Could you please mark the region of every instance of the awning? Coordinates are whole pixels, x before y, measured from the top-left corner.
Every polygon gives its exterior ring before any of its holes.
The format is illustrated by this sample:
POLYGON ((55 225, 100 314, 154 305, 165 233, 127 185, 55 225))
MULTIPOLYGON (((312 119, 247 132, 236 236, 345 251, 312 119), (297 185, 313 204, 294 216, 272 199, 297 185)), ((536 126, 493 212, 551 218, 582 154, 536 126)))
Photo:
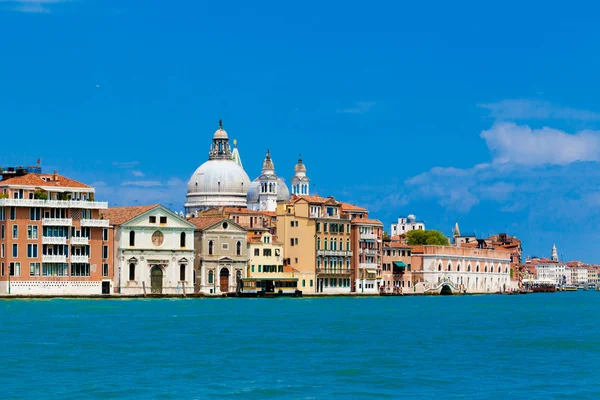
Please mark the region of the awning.
POLYGON ((394 266, 399 267, 406 267, 406 264, 400 261, 395 261, 393 262, 394 266))
POLYGON ((376 274, 377 271, 372 269, 367 269, 367 273, 372 274, 376 274))

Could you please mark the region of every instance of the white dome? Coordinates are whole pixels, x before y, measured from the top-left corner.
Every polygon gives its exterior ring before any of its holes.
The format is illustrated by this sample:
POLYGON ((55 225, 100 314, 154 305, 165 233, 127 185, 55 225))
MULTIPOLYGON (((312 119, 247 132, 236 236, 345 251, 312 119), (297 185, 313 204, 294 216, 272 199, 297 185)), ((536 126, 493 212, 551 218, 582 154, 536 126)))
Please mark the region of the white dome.
POLYGON ((247 202, 250 203, 258 203, 259 201, 260 189, 260 182, 256 178, 250 185, 247 194, 247 202))
POLYGON ((188 183, 188 194, 196 193, 201 194, 234 193, 246 195, 250 184, 250 179, 244 170, 235 161, 228 159, 217 159, 210 160, 201 165, 193 174, 188 183))
POLYGON ((228 139, 228 135, 226 131, 224 129, 220 128, 216 130, 213 136, 213 139, 228 139))
POLYGON ((277 178, 278 184, 278 191, 277 200, 280 201, 286 201, 290 199, 290 193, 288 188, 283 178, 279 177, 277 178))
MULTIPOLYGON (((261 186, 259 178, 256 178, 250 185, 247 194, 247 201, 250 205, 250 203, 258 203, 260 194, 261 186)), ((277 180, 278 186, 277 201, 286 201, 290 199, 290 194, 289 189, 283 179, 278 177, 277 180)))
POLYGON ((416 222, 416 216, 412 214, 409 214, 407 218, 408 222, 416 222))

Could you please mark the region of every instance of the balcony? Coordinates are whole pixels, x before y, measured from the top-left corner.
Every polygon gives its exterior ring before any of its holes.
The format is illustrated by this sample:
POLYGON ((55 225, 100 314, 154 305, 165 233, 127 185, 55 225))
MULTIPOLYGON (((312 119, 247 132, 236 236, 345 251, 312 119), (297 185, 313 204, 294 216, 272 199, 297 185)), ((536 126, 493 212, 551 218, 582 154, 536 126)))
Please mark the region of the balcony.
POLYGON ((352 273, 351 269, 345 269, 347 268, 340 269, 326 268, 328 269, 318 268, 317 267, 316 272, 317 274, 326 275, 348 275, 352 273))
POLYGON ((379 268, 379 264, 375 263, 359 263, 359 268, 364 269, 371 269, 375 270, 379 268))
POLYGON ((109 220, 101 219, 83 219, 80 221, 82 227, 110 227, 109 220))
POLYGON ((57 245, 63 245, 67 243, 67 238, 65 237, 44 237, 46 236, 42 237, 42 244, 57 245))
POLYGON ((360 239, 363 240, 377 240, 377 234, 369 233, 361 233, 359 236, 360 239))
POLYGON ((64 255, 42 255, 42 262, 49 263, 66 263, 66 256, 64 255))
POLYGON ((43 218, 42 221, 42 225, 51 226, 71 226, 72 224, 72 219, 70 218, 43 218))
POLYGON ((85 237, 71 237, 70 241, 71 245, 88 245, 89 243, 89 238, 85 237))
POLYGON ((359 251, 361 254, 370 255, 376 256, 378 254, 378 250, 376 249, 360 249, 359 251))
POLYGON ((332 250, 317 250, 317 255, 320 256, 344 256, 351 257, 352 255, 352 251, 332 250))
POLYGON ((88 263, 89 261, 89 256, 85 255, 71 255, 71 263, 88 263))
POLYGON ((30 199, 0 199, 0 207, 6 206, 27 207, 37 207, 60 208, 73 208, 96 209, 104 209, 108 208, 108 202, 87 201, 79 200, 52 200, 30 199))

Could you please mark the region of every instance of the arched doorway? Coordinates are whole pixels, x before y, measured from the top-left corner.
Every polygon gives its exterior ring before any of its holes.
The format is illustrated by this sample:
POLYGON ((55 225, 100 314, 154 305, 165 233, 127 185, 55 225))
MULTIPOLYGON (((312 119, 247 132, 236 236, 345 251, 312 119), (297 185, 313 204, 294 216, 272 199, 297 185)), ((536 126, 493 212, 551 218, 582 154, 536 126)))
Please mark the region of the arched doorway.
POLYGON ((220 291, 223 293, 227 293, 229 290, 229 278, 230 274, 228 268, 222 268, 220 272, 220 291))
POLYGON ((453 295, 451 287, 449 285, 445 284, 441 289, 440 295, 453 295))
POLYGON ((163 277, 163 273, 162 269, 158 266, 154 266, 151 270, 150 274, 151 276, 151 293, 154 294, 162 294, 163 277))

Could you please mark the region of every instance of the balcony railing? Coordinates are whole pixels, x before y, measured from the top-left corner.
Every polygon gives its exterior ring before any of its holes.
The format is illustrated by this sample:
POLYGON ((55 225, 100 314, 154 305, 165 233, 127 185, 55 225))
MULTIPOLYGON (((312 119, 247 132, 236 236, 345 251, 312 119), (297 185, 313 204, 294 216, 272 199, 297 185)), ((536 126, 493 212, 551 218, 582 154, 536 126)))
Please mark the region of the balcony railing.
POLYGON ((65 237, 42 237, 42 244, 59 245, 66 244, 67 240, 67 238, 65 237))
POLYGON ((364 249, 359 249, 359 251, 361 254, 372 255, 376 255, 378 254, 378 250, 376 249, 366 249, 362 248, 364 249))
POLYGON ((71 243, 71 245, 88 245, 89 243, 89 238, 85 237, 71 237, 70 241, 71 243))
POLYGON ((352 251, 332 250, 317 250, 317 255, 320 256, 344 256, 351 257, 352 255, 352 251))
POLYGON ((0 207, 5 206, 30 207, 66 208, 104 209, 108 208, 108 202, 87 201, 81 200, 53 200, 31 199, 0 199, 0 207))
POLYGON ((89 256, 85 255, 71 255, 71 263, 88 263, 89 259, 89 256))
POLYGON ((51 226, 71 226, 72 224, 72 219, 70 218, 43 218, 42 221, 42 225, 51 226))
POLYGON ((42 255, 42 262, 53 263, 66 263, 66 256, 64 255, 42 255))
POLYGON ((82 227, 109 227, 110 225, 109 220, 101 219, 83 219, 80 221, 82 227))
POLYGON ((379 264, 375 263, 359 263, 359 268, 364 269, 377 269, 379 268, 379 264))
POLYGON ((362 233, 359 235, 360 239, 365 240, 376 240, 377 238, 377 234, 369 233, 362 233))
POLYGON ((343 275, 347 275, 352 273, 351 269, 347 269, 345 268, 341 269, 325 268, 327 269, 321 268, 317 268, 316 271, 317 274, 324 274, 343 275))

